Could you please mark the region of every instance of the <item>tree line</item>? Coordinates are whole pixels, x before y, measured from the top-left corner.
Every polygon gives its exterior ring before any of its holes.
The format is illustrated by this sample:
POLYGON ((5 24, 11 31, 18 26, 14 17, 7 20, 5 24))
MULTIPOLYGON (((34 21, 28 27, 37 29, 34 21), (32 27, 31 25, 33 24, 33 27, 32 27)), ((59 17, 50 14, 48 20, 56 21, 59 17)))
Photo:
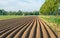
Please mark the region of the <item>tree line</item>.
POLYGON ((18 11, 5 11, 4 9, 0 9, 0 15, 39 15, 39 11, 35 11, 29 12, 24 12, 20 10, 18 11))

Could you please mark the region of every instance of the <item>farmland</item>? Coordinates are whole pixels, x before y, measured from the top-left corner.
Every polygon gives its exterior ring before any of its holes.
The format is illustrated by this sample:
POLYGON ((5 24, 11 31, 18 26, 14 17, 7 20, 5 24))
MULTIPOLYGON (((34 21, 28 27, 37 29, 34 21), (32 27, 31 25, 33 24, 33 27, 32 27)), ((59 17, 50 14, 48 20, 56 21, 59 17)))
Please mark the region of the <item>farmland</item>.
POLYGON ((39 18, 40 17, 34 16, 28 16, 30 17, 26 17, 13 19, 3 20, 5 21, 1 20, 0 23, 0 38, 58 38, 57 34, 51 29, 49 25, 46 25, 48 24, 39 18))

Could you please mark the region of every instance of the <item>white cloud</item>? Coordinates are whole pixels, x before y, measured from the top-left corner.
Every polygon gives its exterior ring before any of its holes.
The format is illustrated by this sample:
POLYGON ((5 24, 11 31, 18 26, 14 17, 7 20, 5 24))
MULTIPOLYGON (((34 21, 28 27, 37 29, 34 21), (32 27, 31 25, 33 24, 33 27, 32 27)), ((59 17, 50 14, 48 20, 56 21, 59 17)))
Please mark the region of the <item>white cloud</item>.
POLYGON ((43 1, 41 0, 0 0, 0 8, 3 9, 10 11, 18 10, 29 11, 39 10, 39 9, 44 2, 44 0, 43 1))

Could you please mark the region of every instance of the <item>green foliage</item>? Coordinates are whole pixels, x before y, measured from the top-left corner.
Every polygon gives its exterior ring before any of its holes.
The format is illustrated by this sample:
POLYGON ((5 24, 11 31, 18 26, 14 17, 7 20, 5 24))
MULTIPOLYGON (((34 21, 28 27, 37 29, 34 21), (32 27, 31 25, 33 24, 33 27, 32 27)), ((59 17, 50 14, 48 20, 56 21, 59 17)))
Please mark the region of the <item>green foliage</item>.
POLYGON ((34 15, 39 15, 39 11, 34 11, 34 13, 33 11, 34 15))
POLYGON ((57 0, 46 0, 46 1, 42 6, 40 10, 40 13, 46 15, 56 15, 58 10, 58 4, 57 0))
POLYGON ((32 12, 24 12, 25 15, 39 15, 39 11, 34 11, 32 12))
POLYGON ((20 9, 18 12, 17 11, 15 15, 23 15, 22 11, 20 9))
POLYGON ((48 16, 39 16, 42 18, 45 20, 46 20, 50 23, 54 23, 58 24, 59 27, 60 25, 60 17, 59 15, 56 19, 56 16, 52 16, 54 15, 50 16, 52 15, 48 16))
POLYGON ((24 12, 20 10, 18 11, 9 11, 9 12, 4 10, 0 10, 0 15, 39 15, 39 11, 28 12, 24 12))
POLYGON ((0 9, 0 15, 7 15, 7 12, 6 11, 2 9, 1 11, 0 9))

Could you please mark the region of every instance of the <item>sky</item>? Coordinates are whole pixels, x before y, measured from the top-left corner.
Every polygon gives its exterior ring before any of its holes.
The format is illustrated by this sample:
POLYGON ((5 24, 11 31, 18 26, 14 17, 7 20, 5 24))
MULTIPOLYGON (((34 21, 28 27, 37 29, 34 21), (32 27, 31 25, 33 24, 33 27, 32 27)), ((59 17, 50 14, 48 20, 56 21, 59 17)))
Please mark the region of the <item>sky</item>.
POLYGON ((3 9, 7 11, 16 11, 20 10, 25 11, 39 11, 40 8, 45 1, 46 0, 0 0, 0 9, 3 9))

